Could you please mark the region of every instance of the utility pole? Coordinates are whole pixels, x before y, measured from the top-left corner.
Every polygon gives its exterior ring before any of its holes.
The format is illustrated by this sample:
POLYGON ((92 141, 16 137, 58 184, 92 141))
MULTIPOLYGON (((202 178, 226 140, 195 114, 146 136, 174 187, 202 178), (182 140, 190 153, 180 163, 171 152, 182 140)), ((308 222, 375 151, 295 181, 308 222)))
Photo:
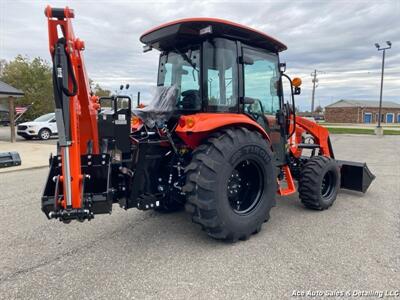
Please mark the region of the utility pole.
POLYGON ((385 55, 385 51, 391 48, 392 44, 390 41, 386 41, 386 45, 387 43, 388 47, 381 48, 379 44, 377 43, 375 43, 375 47, 379 50, 377 51, 383 51, 382 58, 381 76, 380 95, 379 105, 378 120, 378 124, 376 129, 375 132, 378 135, 383 135, 383 131, 381 127, 381 123, 382 113, 381 114, 382 109, 382 105, 383 87, 384 73, 385 55))
POLYGON ((16 142, 15 131, 15 113, 14 98, 10 96, 9 99, 9 118, 11 134, 11 143, 15 143, 16 142))
POLYGON ((317 82, 318 84, 318 79, 317 77, 318 73, 322 73, 316 69, 311 74, 313 85, 312 93, 311 108, 311 113, 315 112, 314 111, 315 92, 316 87, 318 87, 317 82))

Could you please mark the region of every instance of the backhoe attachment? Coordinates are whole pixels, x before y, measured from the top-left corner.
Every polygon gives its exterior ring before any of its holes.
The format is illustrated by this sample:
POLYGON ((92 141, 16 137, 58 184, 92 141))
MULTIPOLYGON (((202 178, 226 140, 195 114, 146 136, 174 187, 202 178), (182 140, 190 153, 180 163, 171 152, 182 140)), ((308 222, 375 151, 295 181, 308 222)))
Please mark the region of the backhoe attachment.
POLYGON ((49 48, 53 64, 53 78, 55 109, 59 140, 58 144, 59 154, 50 159, 50 171, 42 199, 42 209, 48 218, 57 218, 63 221, 91 219, 94 213, 105 213, 111 211, 112 198, 108 189, 110 181, 110 155, 100 152, 97 123, 97 111, 99 107, 96 97, 91 95, 89 83, 84 64, 82 53, 84 49, 84 42, 75 37, 71 22, 74 17, 74 11, 68 8, 52 8, 48 6, 45 10, 45 14, 48 19, 49 41, 49 48))

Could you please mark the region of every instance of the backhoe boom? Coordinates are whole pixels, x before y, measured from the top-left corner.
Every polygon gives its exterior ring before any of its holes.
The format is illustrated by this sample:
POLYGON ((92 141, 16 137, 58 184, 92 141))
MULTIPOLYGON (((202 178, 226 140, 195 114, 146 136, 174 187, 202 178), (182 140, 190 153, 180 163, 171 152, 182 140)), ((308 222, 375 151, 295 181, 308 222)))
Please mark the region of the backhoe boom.
POLYGON ((62 171, 61 174, 55 176, 54 181, 62 185, 63 196, 57 197, 55 205, 66 210, 77 210, 82 209, 83 182, 87 177, 82 171, 81 156, 88 153, 95 154, 99 153, 98 133, 96 116, 98 107, 97 97, 91 95, 89 83, 85 68, 82 52, 84 48, 84 42, 75 37, 71 21, 74 16, 74 11, 68 8, 60 9, 47 6, 45 13, 48 19, 49 48, 53 63, 53 78, 56 119, 58 129, 62 171))

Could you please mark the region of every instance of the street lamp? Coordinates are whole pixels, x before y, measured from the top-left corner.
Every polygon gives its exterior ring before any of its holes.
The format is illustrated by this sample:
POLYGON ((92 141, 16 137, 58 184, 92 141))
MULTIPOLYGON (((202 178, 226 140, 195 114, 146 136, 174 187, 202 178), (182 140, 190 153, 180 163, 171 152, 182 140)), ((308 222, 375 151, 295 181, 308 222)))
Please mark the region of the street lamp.
POLYGON ((383 51, 382 57, 382 61, 381 80, 380 94, 379 109, 378 121, 377 132, 378 134, 382 134, 383 133, 380 128, 381 128, 381 119, 382 101, 383 85, 384 71, 385 55, 385 51, 391 48, 392 44, 391 41, 386 41, 387 47, 382 47, 377 43, 375 43, 375 47, 376 47, 378 51, 383 51))

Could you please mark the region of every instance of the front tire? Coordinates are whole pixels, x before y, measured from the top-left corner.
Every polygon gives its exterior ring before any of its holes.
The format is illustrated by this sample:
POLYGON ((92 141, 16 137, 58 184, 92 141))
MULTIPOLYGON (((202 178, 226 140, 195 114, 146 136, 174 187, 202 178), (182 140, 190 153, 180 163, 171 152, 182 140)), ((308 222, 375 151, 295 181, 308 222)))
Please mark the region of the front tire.
POLYGON ((213 238, 232 241, 245 240, 252 234, 260 231, 263 223, 268 220, 271 208, 275 205, 276 181, 275 169, 273 165, 273 155, 267 141, 258 133, 242 128, 224 130, 214 135, 194 151, 192 160, 186 169, 187 176, 184 190, 187 194, 186 210, 192 215, 192 221, 198 224, 213 238))
POLYGON ((40 130, 38 136, 41 140, 46 140, 50 139, 51 135, 51 131, 48 129, 44 128, 40 130))
POLYGON ((338 191, 340 187, 340 176, 339 167, 336 161, 331 158, 323 156, 314 156, 309 159, 301 170, 299 182, 299 196, 305 207, 316 210, 324 210, 330 208, 336 199, 338 191))

